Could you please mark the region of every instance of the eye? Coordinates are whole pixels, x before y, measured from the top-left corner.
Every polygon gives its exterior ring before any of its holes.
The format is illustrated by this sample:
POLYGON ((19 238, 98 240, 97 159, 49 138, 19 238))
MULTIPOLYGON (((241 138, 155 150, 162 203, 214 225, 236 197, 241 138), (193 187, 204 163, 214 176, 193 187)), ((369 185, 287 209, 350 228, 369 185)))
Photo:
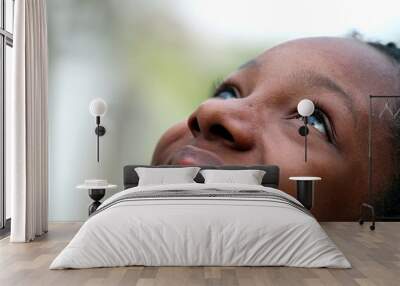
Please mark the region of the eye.
POLYGON ((308 124, 318 130, 320 133, 327 134, 327 129, 325 119, 319 110, 316 110, 308 119, 308 124))
POLYGON ((216 90, 213 96, 213 97, 222 99, 226 100, 227 99, 235 99, 239 98, 238 93, 234 87, 230 86, 222 86, 216 90))
MULTIPOLYGON (((308 125, 312 126, 314 128, 328 139, 329 142, 333 142, 333 134, 332 130, 331 125, 328 118, 325 113, 321 110, 317 108, 316 108, 314 112, 311 116, 308 117, 308 125)), ((302 120, 300 116, 298 116, 299 120, 302 120)))

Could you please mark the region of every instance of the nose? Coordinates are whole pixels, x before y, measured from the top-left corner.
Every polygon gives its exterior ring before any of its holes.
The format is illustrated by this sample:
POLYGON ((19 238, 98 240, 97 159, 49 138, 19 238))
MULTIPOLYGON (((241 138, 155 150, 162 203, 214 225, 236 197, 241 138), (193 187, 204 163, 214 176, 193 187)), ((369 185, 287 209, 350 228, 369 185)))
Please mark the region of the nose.
POLYGON ((211 141, 219 141, 231 148, 239 150, 248 150, 252 148, 254 144, 254 135, 255 129, 252 125, 252 109, 241 102, 243 99, 228 100, 216 99, 209 99, 200 105, 189 117, 187 123, 190 130, 195 138, 202 137, 206 140, 211 141))

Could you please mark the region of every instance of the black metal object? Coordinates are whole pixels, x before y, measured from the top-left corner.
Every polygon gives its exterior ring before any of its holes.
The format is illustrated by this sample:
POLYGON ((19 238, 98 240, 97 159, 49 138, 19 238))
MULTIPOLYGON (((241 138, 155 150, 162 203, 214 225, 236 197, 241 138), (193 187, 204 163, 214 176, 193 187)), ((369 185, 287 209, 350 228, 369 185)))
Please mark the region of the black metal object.
POLYGON ((308 135, 309 131, 308 127, 304 126, 301 126, 298 131, 301 136, 305 136, 308 135))
POLYGON ((99 162, 99 136, 103 136, 106 132, 106 129, 102 126, 100 124, 100 116, 96 116, 96 121, 97 127, 95 129, 95 133, 97 136, 97 162, 99 162))
MULTIPOLYGON (((370 201, 372 185, 371 174, 372 176, 372 134, 371 130, 372 118, 372 97, 370 94, 369 99, 369 113, 368 142, 368 201, 370 201)), ((360 214, 359 225, 363 225, 364 221, 365 221, 363 208, 364 209, 365 208, 370 210, 371 216, 370 216, 372 223, 370 226, 370 230, 375 230, 375 210, 371 203, 363 203, 360 207, 360 214)))
POLYGON ((311 210, 313 206, 314 202, 314 181, 312 180, 297 180, 297 198, 304 206, 306 209, 311 210))
POLYGON ((363 203, 360 208, 360 215, 359 224, 362 225, 363 225, 364 221, 364 214, 363 210, 365 209, 369 209, 370 211, 370 215, 372 223, 370 226, 370 230, 375 230, 375 211, 373 206, 369 204, 365 203, 363 203))
POLYGON ((90 189, 88 190, 89 194, 89 197, 95 201, 90 205, 88 209, 89 217, 101 204, 100 200, 104 197, 106 190, 104 189, 90 189))
POLYGON ((373 230, 375 229, 375 220, 383 221, 387 220, 394 221, 400 221, 400 218, 393 218, 381 217, 377 218, 375 214, 375 208, 373 204, 372 197, 372 168, 373 170, 372 153, 372 117, 373 113, 372 106, 372 100, 375 98, 383 99, 381 98, 400 98, 400 96, 379 96, 369 95, 369 115, 368 138, 368 195, 367 202, 364 202, 360 207, 360 217, 359 222, 361 226, 366 220, 365 217, 366 212, 363 210, 370 210, 370 215, 369 217, 371 221, 370 229, 373 230))
POLYGON ((304 136, 305 140, 305 162, 307 162, 307 136, 309 132, 309 130, 307 126, 308 122, 308 117, 303 117, 304 125, 305 126, 301 126, 298 131, 301 136, 304 136))
POLYGON ((96 127, 95 130, 95 134, 99 136, 103 136, 106 132, 106 129, 102 126, 100 125, 96 127))

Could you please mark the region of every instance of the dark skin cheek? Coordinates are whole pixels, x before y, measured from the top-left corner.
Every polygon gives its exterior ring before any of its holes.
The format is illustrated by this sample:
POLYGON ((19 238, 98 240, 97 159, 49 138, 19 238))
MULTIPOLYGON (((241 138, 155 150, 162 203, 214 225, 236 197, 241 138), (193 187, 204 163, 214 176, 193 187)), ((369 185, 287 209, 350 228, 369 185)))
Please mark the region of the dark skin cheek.
MULTIPOLYGON (((229 150, 223 147, 217 152, 224 160, 224 164, 240 164, 244 165, 261 164, 275 164, 280 166, 280 189, 296 197, 296 183, 288 180, 289 176, 319 176, 324 179, 316 184, 315 203, 312 213, 320 220, 341 220, 358 219, 360 204, 365 201, 368 188, 367 182, 368 164, 366 157, 367 152, 366 135, 362 130, 366 131, 365 120, 361 120, 356 132, 350 129, 353 136, 348 135, 343 154, 330 150, 321 139, 309 138, 309 159, 307 163, 304 162, 304 151, 303 138, 297 135, 296 130, 288 130, 284 131, 287 126, 279 126, 275 124, 263 129, 269 131, 256 139, 257 143, 255 148, 250 151, 240 152, 229 150)), ((166 164, 170 155, 175 153, 179 148, 188 144, 196 144, 196 142, 188 129, 185 121, 170 128, 160 139, 153 156, 152 164, 166 164)), ((378 166, 386 166, 376 171, 377 176, 381 178, 387 177, 387 169, 391 167, 385 163, 386 152, 381 155, 383 159, 377 162, 378 166)), ((383 151, 391 149, 386 138, 388 132, 382 129, 380 136, 381 144, 387 146, 379 149, 383 151)))
MULTIPOLYGON (((312 213, 320 220, 345 219, 358 216, 358 208, 353 205, 360 203, 366 186, 365 182, 360 184, 359 180, 355 179, 348 175, 353 165, 336 154, 330 154, 318 144, 324 144, 315 140, 310 140, 310 146, 309 160, 306 164, 304 161, 304 147, 298 139, 290 140, 277 128, 272 130, 276 134, 263 135, 268 138, 261 139, 264 143, 261 149, 259 145, 258 151, 245 152, 236 157, 235 159, 230 156, 226 156, 225 164, 241 164, 245 165, 258 164, 275 164, 279 166, 281 171, 280 178, 280 189, 296 197, 296 183, 287 179, 291 176, 305 176, 309 175, 322 177, 323 181, 317 183, 316 187, 315 204, 312 213), (359 192, 351 192, 350 190, 355 189, 357 184, 359 192), (280 152, 276 152, 276 147, 279 147, 280 152)), ((172 127, 169 131, 164 134, 155 151, 152 164, 165 164, 169 154, 173 153, 182 146, 192 143, 193 139, 186 126, 186 122, 182 122, 172 127)), ((353 162, 359 167, 359 162, 353 162)))
POLYGON ((349 207, 343 208, 343 201, 354 203, 354 198, 361 195, 350 191, 354 188, 354 180, 349 175, 351 167, 348 161, 329 146, 314 134, 309 139, 309 150, 307 164, 304 160, 304 148, 303 137, 297 136, 297 133, 288 131, 290 135, 288 139, 288 133, 276 131, 272 136, 267 136, 270 138, 264 140, 266 148, 264 161, 268 164, 274 164, 279 166, 281 171, 280 178, 280 189, 296 197, 296 183, 287 179, 291 176, 320 176, 323 180, 316 183, 315 204, 311 212, 320 220, 344 219, 358 215, 358 207, 349 207))

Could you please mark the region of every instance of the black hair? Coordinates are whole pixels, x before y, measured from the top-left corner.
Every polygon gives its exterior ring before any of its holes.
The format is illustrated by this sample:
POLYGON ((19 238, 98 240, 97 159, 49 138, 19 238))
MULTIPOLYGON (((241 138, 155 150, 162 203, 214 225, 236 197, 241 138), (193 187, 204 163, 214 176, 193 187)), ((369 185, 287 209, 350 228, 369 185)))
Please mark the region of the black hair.
MULTIPOLYGON (((393 142, 394 152, 393 150, 394 166, 393 179, 388 182, 387 189, 383 192, 378 192, 378 195, 374 198, 374 202, 377 208, 377 214, 386 217, 400 217, 400 112, 395 119, 392 126, 393 142)), ((393 41, 386 44, 383 44, 379 42, 364 42, 368 45, 374 48, 384 54, 391 60, 393 64, 399 68, 398 79, 400 82, 400 49, 393 41)), ((395 111, 400 110, 400 104, 396 106, 395 111)), ((400 92, 396 95, 400 96, 400 92)))
POLYGON ((396 63, 400 65, 400 49, 394 42, 390 42, 386 44, 383 44, 379 42, 366 42, 368 45, 375 48, 384 54, 396 63))

